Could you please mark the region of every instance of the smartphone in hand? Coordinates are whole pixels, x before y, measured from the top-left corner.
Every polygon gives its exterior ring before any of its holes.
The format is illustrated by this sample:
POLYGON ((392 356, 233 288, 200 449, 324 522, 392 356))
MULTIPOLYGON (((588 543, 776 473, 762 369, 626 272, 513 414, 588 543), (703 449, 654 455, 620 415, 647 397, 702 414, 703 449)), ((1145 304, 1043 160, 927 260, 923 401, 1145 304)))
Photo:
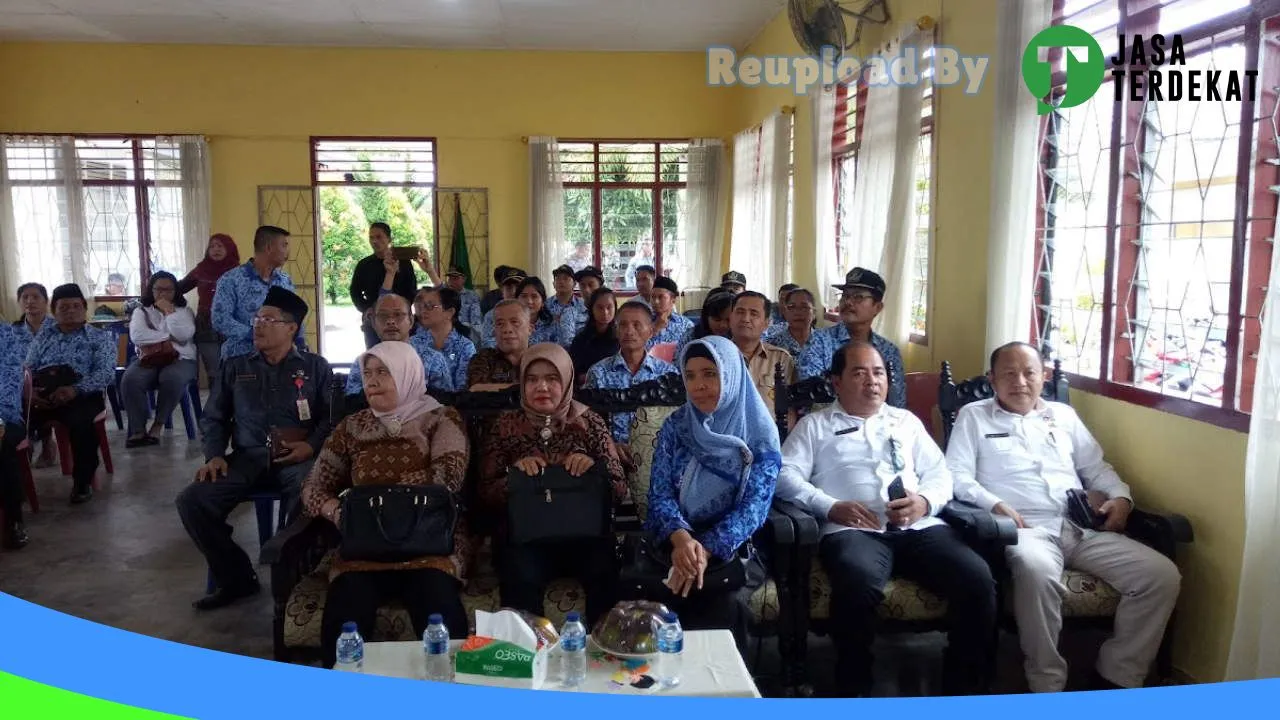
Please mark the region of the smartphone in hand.
POLYGON ((905 499, 907 495, 904 484, 900 476, 894 479, 887 488, 889 501, 895 501, 905 499))

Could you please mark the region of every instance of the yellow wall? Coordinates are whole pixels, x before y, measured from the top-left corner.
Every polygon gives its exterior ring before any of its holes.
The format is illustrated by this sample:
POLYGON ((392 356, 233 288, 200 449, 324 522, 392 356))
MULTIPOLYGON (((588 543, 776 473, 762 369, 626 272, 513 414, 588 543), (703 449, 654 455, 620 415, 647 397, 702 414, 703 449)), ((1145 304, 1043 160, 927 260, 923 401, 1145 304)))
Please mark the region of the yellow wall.
POLYGON ((725 107, 725 95, 706 86, 701 53, 564 53, 64 44, 2 44, 0 50, 0 132, 99 132, 201 134, 209 137, 213 171, 212 227, 235 236, 245 257, 257 219, 257 186, 309 184, 309 137, 313 135, 430 136, 438 139, 441 186, 489 187, 491 263, 527 264, 527 150, 521 136, 652 138, 723 137, 734 124, 734 110, 725 107))
MULTIPOLYGON (((1243 545, 1243 482, 1246 435, 1078 391, 1071 395, 1076 406, 1144 507, 1182 513, 1192 520, 1197 538, 1182 557, 1184 581, 1175 651, 1176 667, 1199 681, 1215 681, 1223 678, 1234 616, 1243 545)), ((960 87, 939 87, 935 131, 935 173, 934 238, 927 347, 914 344, 904 350, 909 370, 936 370, 943 360, 950 360, 961 377, 981 372, 985 362, 986 257, 994 115, 994 82, 989 68, 985 84, 977 95, 965 95, 960 87)), ((813 246, 814 226, 810 104, 787 89, 740 90, 738 130, 753 125, 783 104, 796 104, 795 251, 796 282, 808 286, 816 281, 813 246)), ((939 41, 968 54, 995 55, 997 0, 889 0, 893 21, 887 28, 865 27, 863 49, 896 35, 905 24, 925 14, 939 20, 939 41)), ((752 55, 799 54, 784 11, 745 50, 752 55)))

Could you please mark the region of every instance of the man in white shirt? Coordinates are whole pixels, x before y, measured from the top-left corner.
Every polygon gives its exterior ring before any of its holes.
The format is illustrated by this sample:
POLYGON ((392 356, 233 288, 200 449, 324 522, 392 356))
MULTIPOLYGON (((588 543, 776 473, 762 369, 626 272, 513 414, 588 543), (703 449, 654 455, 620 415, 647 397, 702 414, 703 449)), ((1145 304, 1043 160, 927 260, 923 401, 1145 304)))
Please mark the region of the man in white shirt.
POLYGON ((1104 452, 1069 405, 1043 401, 1044 360, 1034 347, 1017 341, 998 348, 991 354, 989 375, 996 397, 968 404, 959 412, 948 447, 947 461, 955 480, 955 497, 1014 519, 1018 526, 1018 543, 1005 549, 1013 581, 1014 609, 1028 684, 1033 692, 1062 692, 1067 681, 1067 665, 1056 646, 1061 627, 1062 577, 1064 566, 1090 573, 1113 586, 1121 595, 1114 622, 1115 634, 1101 648, 1092 685, 1097 688, 1142 687, 1179 593, 1180 574, 1169 558, 1122 534, 1133 505, 1129 488, 1103 458, 1104 452), (1096 512, 1105 518, 1100 530, 1083 529, 1067 515, 1067 491, 1086 489, 1096 512))
POLYGON ((784 445, 776 496, 799 504, 825 521, 818 554, 832 585, 830 624, 838 652, 837 685, 852 695, 866 695, 872 685, 872 653, 878 609, 891 574, 909 578, 947 600, 949 633, 944 662, 944 693, 951 695, 983 693, 989 680, 996 634, 996 586, 989 567, 938 514, 952 498, 952 481, 942 453, 920 421, 910 412, 885 404, 889 383, 883 359, 871 344, 854 340, 836 352, 829 372, 838 402, 801 420, 784 445), (901 478, 905 498, 890 500, 890 485, 901 478))

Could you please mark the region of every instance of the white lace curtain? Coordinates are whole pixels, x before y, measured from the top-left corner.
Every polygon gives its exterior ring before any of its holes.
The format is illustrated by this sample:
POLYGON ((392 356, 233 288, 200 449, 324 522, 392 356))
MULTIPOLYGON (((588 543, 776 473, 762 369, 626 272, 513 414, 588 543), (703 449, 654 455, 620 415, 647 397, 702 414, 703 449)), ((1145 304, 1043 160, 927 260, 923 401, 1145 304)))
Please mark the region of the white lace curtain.
MULTIPOLYGON (((995 63, 995 116, 1001 120, 993 126, 992 185, 988 247, 988 296, 986 318, 986 347, 990 349, 1011 341, 1026 339, 1031 323, 1035 241, 1034 237, 1040 119, 1036 111, 1036 100, 1024 88, 1019 62, 995 63)), ((996 57, 1018 58, 1036 34, 1049 24, 1052 0, 1000 0, 996 57)))
POLYGON ((789 259, 787 244, 790 137, 791 116, 776 112, 760 125, 737 134, 734 139, 733 208, 730 268, 746 275, 749 287, 771 295, 787 276, 789 259))
POLYGON ((684 246, 678 257, 668 257, 664 246, 664 268, 682 290, 706 289, 718 286, 724 245, 724 218, 728 195, 728 171, 726 154, 722 141, 715 139, 696 139, 690 142, 688 179, 686 189, 686 201, 681 221, 684 225, 684 246))
POLYGON ((564 194, 564 182, 557 139, 552 137, 530 137, 528 142, 530 163, 529 233, 532 256, 532 272, 542 278, 544 282, 550 283, 553 269, 563 263, 572 254, 565 237, 564 194))
MULTIPOLYGON (((826 305, 825 300, 830 297, 832 286, 842 282, 844 272, 837 263, 835 231, 836 227, 834 189, 832 139, 834 128, 836 97, 836 88, 819 86, 811 92, 812 147, 814 176, 815 226, 815 252, 817 287, 810 289, 820 304, 826 305)), ((820 317, 823 308, 818 308, 820 317)))
POLYGON ((1276 557, 1276 548, 1280 546, 1280 252, 1273 252, 1271 272, 1264 312, 1246 456, 1244 509, 1245 513, 1244 555, 1235 622, 1226 675, 1227 681, 1280 677, 1280 615, 1275 606, 1280 593, 1280 564, 1276 557))
MULTIPOLYGON (((924 85, 902 86, 870 77, 868 89, 853 201, 849 268, 858 266, 877 271, 886 282, 885 308, 877 320, 878 332, 901 347, 909 341, 912 309, 913 264, 915 260, 916 210, 914 202, 917 158, 924 85)), ((883 54, 891 59, 913 48, 920 58, 932 48, 932 32, 910 31, 901 39, 891 42, 883 54)))

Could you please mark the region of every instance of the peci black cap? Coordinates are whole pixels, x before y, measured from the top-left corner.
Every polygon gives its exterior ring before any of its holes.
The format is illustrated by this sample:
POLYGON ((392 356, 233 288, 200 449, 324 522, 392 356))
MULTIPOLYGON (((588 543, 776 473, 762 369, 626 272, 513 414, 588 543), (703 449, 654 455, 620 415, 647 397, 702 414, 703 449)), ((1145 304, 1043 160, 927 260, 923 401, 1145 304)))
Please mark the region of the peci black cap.
POLYGON ((847 273, 844 284, 833 286, 837 289, 844 291, 857 288, 870 290, 878 301, 882 300, 886 289, 885 281, 878 273, 859 267, 855 267, 847 273))
POLYGON ((50 297, 50 310, 55 309, 59 300, 64 299, 79 299, 87 303, 85 296, 78 284, 73 283, 69 283, 58 286, 54 288, 50 297))
POLYGON ((745 289, 747 282, 745 275, 736 271, 731 271, 723 274, 721 281, 722 286, 731 285, 737 285, 741 286, 745 289))
POLYGON ((675 296, 679 295, 678 285, 674 280, 668 277, 660 277, 655 279, 654 284, 654 290, 667 290, 675 296))
POLYGON ((519 268, 508 267, 501 277, 500 284, 504 285, 510 283, 521 283, 525 278, 525 274, 519 268))
POLYGON ((302 324, 308 312, 308 306, 302 298, 287 289, 277 286, 272 286, 267 293, 262 307, 275 307, 292 316, 298 324, 302 324))
POLYGON ((577 282, 581 282, 585 277, 593 277, 602 283, 604 282, 604 278, 602 272, 596 267, 592 265, 588 265, 574 275, 574 277, 577 282))

